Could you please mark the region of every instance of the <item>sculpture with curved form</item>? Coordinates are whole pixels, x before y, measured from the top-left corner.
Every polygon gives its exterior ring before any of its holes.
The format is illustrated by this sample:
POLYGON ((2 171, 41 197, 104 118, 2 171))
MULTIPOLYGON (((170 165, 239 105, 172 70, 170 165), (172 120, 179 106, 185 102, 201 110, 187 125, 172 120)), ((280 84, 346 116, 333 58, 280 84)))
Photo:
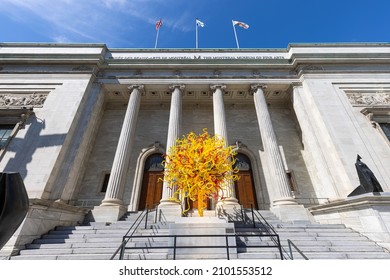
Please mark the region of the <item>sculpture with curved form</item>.
POLYGON ((355 165, 360 183, 360 184, 353 192, 348 195, 348 197, 354 196, 367 193, 374 193, 383 192, 383 190, 380 184, 375 176, 368 166, 363 162, 362 163, 360 155, 357 155, 357 157, 355 165))
POLYGON ((27 193, 22 179, 19 173, 0 173, 0 249, 4 246, 18 228, 22 222, 26 215, 29 207, 29 201, 27 193))

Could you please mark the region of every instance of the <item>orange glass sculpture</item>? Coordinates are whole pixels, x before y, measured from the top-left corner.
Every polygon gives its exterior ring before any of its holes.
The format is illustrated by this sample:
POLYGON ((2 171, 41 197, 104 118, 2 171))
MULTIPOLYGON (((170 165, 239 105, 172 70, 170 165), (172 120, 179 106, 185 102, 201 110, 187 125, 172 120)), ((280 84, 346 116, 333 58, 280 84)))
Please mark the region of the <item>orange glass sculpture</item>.
POLYGON ((203 217, 203 211, 207 206, 204 200, 208 198, 221 199, 225 198, 226 188, 230 186, 229 181, 233 181, 238 179, 238 170, 233 170, 232 165, 234 164, 236 152, 234 151, 232 146, 227 146, 224 139, 217 136, 212 137, 208 134, 207 129, 204 129, 202 134, 198 135, 192 132, 182 138, 177 140, 175 145, 172 146, 165 158, 165 162, 164 181, 168 182, 168 186, 175 191, 171 199, 179 202, 178 198, 185 199, 188 208, 184 210, 185 214, 189 209, 189 200, 194 201, 198 201, 198 215, 203 217))

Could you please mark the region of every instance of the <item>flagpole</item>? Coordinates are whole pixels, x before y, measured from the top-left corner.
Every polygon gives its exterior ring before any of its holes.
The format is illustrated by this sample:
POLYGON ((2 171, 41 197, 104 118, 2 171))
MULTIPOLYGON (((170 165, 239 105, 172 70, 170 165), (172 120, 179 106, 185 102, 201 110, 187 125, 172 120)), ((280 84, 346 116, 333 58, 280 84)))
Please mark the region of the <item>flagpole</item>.
POLYGON ((236 31, 234 22, 232 19, 232 23, 235 37, 237 47, 239 50, 239 44, 236 31))
POLYGON ((160 27, 159 29, 158 27, 156 35, 155 48, 157 48, 158 39, 160 27))
POLYGON ((196 50, 198 47, 198 26, 197 19, 195 23, 196 23, 196 50))

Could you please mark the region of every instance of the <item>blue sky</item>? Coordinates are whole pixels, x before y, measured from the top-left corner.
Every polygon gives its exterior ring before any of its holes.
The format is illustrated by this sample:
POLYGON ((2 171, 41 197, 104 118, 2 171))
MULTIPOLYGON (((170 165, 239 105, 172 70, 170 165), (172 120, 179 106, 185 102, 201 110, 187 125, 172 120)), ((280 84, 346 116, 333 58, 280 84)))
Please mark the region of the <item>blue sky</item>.
POLYGON ((289 43, 365 42, 390 42, 390 0, 384 0, 268 0, 97 0, 0 0, 0 42, 47 42, 70 43, 105 43, 110 48, 154 48, 156 32, 155 23, 161 17, 163 24, 159 34, 158 48, 195 48, 195 18, 198 18, 207 25, 199 30, 199 48, 236 48, 231 19, 245 22, 251 26, 248 30, 236 27, 240 48, 287 48, 289 43))

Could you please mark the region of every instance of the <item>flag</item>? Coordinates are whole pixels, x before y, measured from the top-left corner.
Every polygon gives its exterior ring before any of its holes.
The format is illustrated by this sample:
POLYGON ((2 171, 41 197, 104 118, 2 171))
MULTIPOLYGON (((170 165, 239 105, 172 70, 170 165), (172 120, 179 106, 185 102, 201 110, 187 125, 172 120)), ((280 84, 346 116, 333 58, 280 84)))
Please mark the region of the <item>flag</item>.
POLYGON ((206 26, 205 25, 203 22, 197 19, 196 20, 196 25, 202 27, 206 26))
POLYGON ((158 30, 162 25, 162 21, 160 18, 160 20, 156 22, 156 30, 158 30))
POLYGON ((241 22, 233 20, 232 23, 233 21, 233 25, 237 25, 245 29, 248 29, 249 27, 249 25, 243 22, 241 22))

